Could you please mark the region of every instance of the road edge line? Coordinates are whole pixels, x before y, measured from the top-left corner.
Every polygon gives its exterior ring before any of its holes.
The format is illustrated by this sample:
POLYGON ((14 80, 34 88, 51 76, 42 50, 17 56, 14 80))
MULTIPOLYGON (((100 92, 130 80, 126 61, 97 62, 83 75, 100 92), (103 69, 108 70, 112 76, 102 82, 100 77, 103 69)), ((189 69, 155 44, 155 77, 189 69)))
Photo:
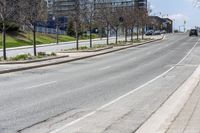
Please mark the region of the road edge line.
MULTIPOLYGON (((152 133, 166 133, 166 132, 172 123, 173 121, 180 112, 190 97, 200 81, 200 65, 199 65, 189 78, 175 91, 172 95, 154 114, 135 131, 135 133, 147 133, 145 132, 152 133)), ((182 63, 184 60, 192 51, 198 43, 200 40, 200 39, 199 39, 192 49, 188 52, 188 53, 178 64, 182 63)))

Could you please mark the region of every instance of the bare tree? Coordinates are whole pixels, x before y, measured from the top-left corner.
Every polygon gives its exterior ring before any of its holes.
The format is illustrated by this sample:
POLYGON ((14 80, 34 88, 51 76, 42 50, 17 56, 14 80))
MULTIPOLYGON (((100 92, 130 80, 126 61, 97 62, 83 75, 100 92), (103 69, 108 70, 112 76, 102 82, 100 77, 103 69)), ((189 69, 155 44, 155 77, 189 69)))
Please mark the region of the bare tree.
POLYGON ((37 54, 36 45, 36 26, 38 22, 47 20, 47 6, 45 1, 43 0, 21 0, 20 3, 21 7, 21 11, 22 23, 24 24, 32 31, 33 35, 33 42, 34 52, 34 56, 38 55, 37 54))
POLYGON ((142 30, 142 39, 144 39, 144 32, 146 25, 147 27, 148 19, 148 13, 146 9, 140 9, 140 13, 139 11, 140 15, 139 20, 140 18, 139 22, 140 20, 140 26, 142 30))
POLYGON ((65 13, 68 13, 70 16, 69 17, 74 23, 76 38, 76 47, 78 51, 79 49, 79 38, 83 24, 84 19, 83 18, 83 14, 85 14, 86 10, 86 6, 84 1, 82 0, 74 0, 74 5, 73 9, 65 13))
POLYGON ((106 0, 96 0, 96 7, 95 5, 97 15, 96 15, 97 17, 96 18, 98 22, 98 25, 101 27, 105 27, 106 31, 107 45, 109 45, 109 35, 111 23, 110 21, 111 19, 110 20, 111 16, 111 5, 107 3, 109 2, 106 0))
POLYGON ((140 10, 136 5, 134 8, 134 11, 136 15, 135 14, 136 20, 136 25, 137 33, 136 31, 137 36, 137 40, 139 40, 139 33, 140 19, 140 10))
POLYGON ((120 26, 120 24, 123 20, 123 18, 120 14, 122 7, 116 6, 111 8, 109 9, 111 9, 110 12, 110 19, 109 17, 110 21, 109 19, 110 23, 110 26, 112 30, 114 30, 116 38, 115 42, 117 45, 118 41, 118 33, 120 26))
POLYGON ((96 11, 95 8, 95 3, 96 5, 95 0, 83 0, 83 5, 85 6, 84 10, 85 8, 85 11, 83 15, 84 20, 86 21, 86 25, 88 26, 90 34, 90 47, 92 47, 92 30, 95 19, 96 12, 94 11, 96 11))
POLYGON ((19 10, 18 0, 0 0, 0 23, 2 31, 2 38, 3 54, 4 60, 8 59, 7 58, 6 51, 6 32, 9 27, 9 26, 11 23, 12 22, 16 22, 20 19, 18 15, 19 15, 18 8, 19 10))
POLYGON ((125 6, 123 7, 121 12, 123 17, 123 25, 125 33, 125 42, 127 42, 128 30, 131 30, 131 39, 133 42, 133 32, 135 24, 136 19, 135 17, 134 6, 132 5, 130 6, 125 6))

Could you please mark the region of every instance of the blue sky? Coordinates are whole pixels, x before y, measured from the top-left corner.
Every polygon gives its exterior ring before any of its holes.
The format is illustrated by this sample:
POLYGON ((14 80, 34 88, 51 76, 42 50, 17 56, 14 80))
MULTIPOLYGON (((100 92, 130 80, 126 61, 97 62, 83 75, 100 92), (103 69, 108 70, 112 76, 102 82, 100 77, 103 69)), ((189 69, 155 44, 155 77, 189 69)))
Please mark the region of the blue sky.
POLYGON ((157 13, 158 15, 158 12, 162 12, 163 16, 165 14, 169 14, 169 18, 174 19, 175 19, 174 28, 178 29, 179 26, 184 25, 184 20, 188 21, 187 22, 186 27, 189 28, 193 28, 196 26, 200 26, 200 8, 198 8, 194 7, 193 2, 195 0, 148 0, 149 3, 150 1, 150 6, 152 10, 152 12, 151 14, 157 13))

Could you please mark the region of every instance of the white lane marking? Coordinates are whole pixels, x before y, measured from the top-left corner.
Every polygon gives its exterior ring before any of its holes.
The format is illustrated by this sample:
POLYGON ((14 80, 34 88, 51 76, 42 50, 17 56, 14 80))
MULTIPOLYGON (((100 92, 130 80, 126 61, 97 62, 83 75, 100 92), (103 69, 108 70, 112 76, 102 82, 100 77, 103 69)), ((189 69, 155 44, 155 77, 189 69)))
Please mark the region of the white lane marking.
POLYGON ((180 65, 191 53, 197 45, 199 43, 200 39, 198 39, 198 40, 192 48, 186 55, 183 59, 179 61, 176 65, 180 65))
POLYGON ((178 65, 184 61, 191 53, 194 48, 195 48, 198 43, 199 43, 200 39, 199 39, 192 48, 186 55, 185 57, 174 66, 169 69, 160 75, 149 81, 135 89, 125 94, 110 102, 104 105, 99 108, 98 108, 94 111, 91 112, 91 113, 84 115, 84 116, 77 119, 61 127, 50 132, 51 133, 57 133, 62 131, 68 127, 81 121, 82 120, 83 120, 95 114, 99 111, 104 109, 109 106, 115 103, 128 96, 148 85, 160 78, 162 77, 172 70, 176 67, 176 65, 178 65))
POLYGON ((100 68, 99 71, 101 71, 106 70, 111 68, 111 66, 105 66, 107 67, 100 68))
POLYGON ((40 84, 26 88, 24 89, 27 90, 39 87, 53 84, 57 82, 58 81, 50 81, 52 82, 48 82, 40 84))

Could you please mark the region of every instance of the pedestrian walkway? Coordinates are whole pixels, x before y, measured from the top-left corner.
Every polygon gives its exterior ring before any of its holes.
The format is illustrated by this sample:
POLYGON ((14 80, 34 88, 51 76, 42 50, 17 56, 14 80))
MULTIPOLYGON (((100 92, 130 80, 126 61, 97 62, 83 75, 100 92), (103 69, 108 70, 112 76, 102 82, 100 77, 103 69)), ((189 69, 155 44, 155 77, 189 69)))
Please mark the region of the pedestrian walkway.
POLYGON ((191 96, 187 102, 182 110, 174 121, 171 125, 167 132, 165 133, 200 133, 200 83, 197 88, 196 88, 191 96))

